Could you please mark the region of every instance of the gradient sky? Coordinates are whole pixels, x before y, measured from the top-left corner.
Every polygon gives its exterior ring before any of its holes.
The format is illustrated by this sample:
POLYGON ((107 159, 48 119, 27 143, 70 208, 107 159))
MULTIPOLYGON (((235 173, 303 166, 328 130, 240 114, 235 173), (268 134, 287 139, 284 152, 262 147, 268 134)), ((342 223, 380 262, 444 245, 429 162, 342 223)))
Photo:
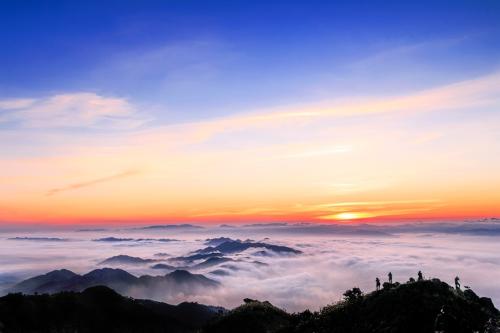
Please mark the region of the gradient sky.
POLYGON ((500 216, 500 1, 80 1, 4 1, 0 3, 0 223, 126 223, 182 221, 331 221, 357 219, 450 218, 500 216))

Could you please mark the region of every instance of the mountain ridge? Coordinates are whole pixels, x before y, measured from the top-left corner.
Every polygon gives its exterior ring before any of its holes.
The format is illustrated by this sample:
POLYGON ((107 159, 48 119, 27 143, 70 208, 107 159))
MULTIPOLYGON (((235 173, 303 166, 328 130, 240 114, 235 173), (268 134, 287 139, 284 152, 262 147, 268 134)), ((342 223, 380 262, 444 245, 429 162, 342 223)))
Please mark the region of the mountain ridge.
POLYGON ((54 294, 33 295, 11 294, 0 297, 0 332, 7 332, 129 332, 159 332, 186 333, 197 332, 209 320, 220 313, 226 311, 224 308, 185 302, 175 305, 149 300, 128 298, 120 295, 110 288, 102 286, 95 286, 80 292, 62 292, 54 294))
POLYGON ((315 333, 337 332, 350 333, 393 332, 418 333, 432 333, 436 332, 451 333, 495 333, 500 332, 500 313, 489 298, 477 296, 471 289, 462 290, 453 288, 438 279, 416 281, 411 280, 406 283, 385 283, 383 289, 364 294, 357 287, 344 292, 344 300, 324 307, 318 312, 305 311, 290 314, 266 301, 262 302, 245 298, 245 304, 232 310, 223 316, 216 318, 204 328, 204 333, 227 333, 231 332, 248 333, 315 333))
MULTIPOLYGON (((306 310, 299 313, 289 313, 267 302, 245 298, 244 304, 229 311, 223 308, 202 305, 195 303, 182 303, 176 306, 154 301, 124 297, 109 288, 100 286, 88 288, 81 292, 63 292, 54 294, 34 295, 10 294, 0 298, 0 328, 8 332, 36 332, 40 331, 61 332, 75 331, 80 332, 128 332, 237 333, 354 333, 389 332, 424 333, 442 332, 447 333, 495 333, 500 331, 500 314, 489 298, 477 296, 469 287, 464 290, 453 288, 438 279, 416 281, 411 280, 406 283, 385 283, 383 289, 364 294, 357 288, 346 291, 342 301, 328 305, 316 312, 306 310)), ((182 276, 185 272, 177 272, 182 276)))
POLYGON ((200 288, 215 288, 219 286, 219 282, 208 278, 200 274, 193 274, 185 270, 181 270, 177 269, 167 274, 159 276, 153 276, 145 275, 137 277, 122 269, 105 267, 93 270, 85 274, 80 275, 65 269, 52 271, 45 274, 33 277, 22 281, 6 290, 11 293, 20 292, 27 294, 42 293, 54 293, 66 291, 82 291, 90 287, 101 285, 109 287, 124 295, 135 296, 143 294, 150 297, 160 290, 176 292, 180 291, 190 294, 200 288))

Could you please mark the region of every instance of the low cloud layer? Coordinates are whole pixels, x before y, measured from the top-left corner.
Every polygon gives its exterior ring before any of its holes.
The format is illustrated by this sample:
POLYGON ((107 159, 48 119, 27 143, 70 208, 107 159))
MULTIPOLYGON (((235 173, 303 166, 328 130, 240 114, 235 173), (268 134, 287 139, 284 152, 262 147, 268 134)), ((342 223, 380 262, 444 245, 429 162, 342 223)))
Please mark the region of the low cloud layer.
POLYGON ((200 265, 206 258, 188 263, 190 271, 220 282, 222 287, 199 289, 195 294, 175 293, 161 293, 146 296, 173 304, 187 300, 223 306, 230 308, 240 304, 245 297, 267 300, 292 312, 308 308, 317 310, 320 306, 337 301, 346 289, 356 286, 367 292, 373 290, 375 277, 386 280, 388 271, 392 272, 396 281, 404 282, 421 270, 426 278, 438 277, 451 284, 457 274, 463 282, 482 296, 491 297, 496 305, 500 304, 500 290, 497 285, 500 275, 500 266, 498 232, 484 232, 500 228, 497 220, 459 224, 410 224, 395 226, 290 225, 280 224, 232 227, 123 229, 81 232, 71 231, 32 231, 28 234, 5 232, 0 234, 1 265, 0 284, 4 286, 17 280, 56 269, 66 268, 80 274, 95 268, 106 258, 118 255, 127 255, 147 259, 142 263, 118 263, 114 266, 124 269, 135 275, 164 275, 171 271, 172 267, 181 265, 175 258, 185 256, 206 247, 208 238, 221 237, 251 239, 256 242, 286 246, 299 250, 300 254, 279 254, 264 248, 248 248, 242 252, 223 254, 228 259, 200 265), (96 242, 92 240, 111 236, 123 239, 179 239, 183 242, 96 242), (25 237, 22 248, 7 238, 25 237), (148 259, 154 259, 154 263, 165 263, 165 269, 154 269, 148 259), (66 238, 67 242, 50 242, 51 238, 66 238))

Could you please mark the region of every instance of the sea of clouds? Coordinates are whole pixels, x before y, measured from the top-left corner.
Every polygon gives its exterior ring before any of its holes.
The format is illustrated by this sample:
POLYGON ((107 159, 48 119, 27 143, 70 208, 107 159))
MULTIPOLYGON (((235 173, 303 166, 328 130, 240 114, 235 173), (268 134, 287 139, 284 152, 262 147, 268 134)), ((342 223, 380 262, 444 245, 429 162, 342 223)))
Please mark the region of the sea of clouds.
MULTIPOLYGON (((206 247, 206 239, 221 236, 244 240, 249 239, 270 244, 290 246, 303 254, 273 254, 263 257, 257 248, 227 256, 233 259, 228 275, 223 276, 211 273, 219 267, 211 267, 190 271, 220 282, 222 287, 201 289, 193 295, 174 293, 155 295, 154 299, 174 304, 184 301, 193 301, 232 308, 242 303, 243 298, 266 300, 289 311, 316 310, 325 305, 339 300, 345 290, 357 286, 367 292, 373 290, 376 276, 386 281, 388 271, 392 272, 395 281, 404 282, 421 270, 426 278, 437 277, 451 284, 455 276, 459 275, 463 286, 468 285, 481 296, 491 297, 496 305, 500 305, 500 222, 495 219, 457 223, 418 223, 391 225, 331 225, 275 223, 271 224, 204 226, 181 225, 156 228, 133 227, 121 228, 114 227, 94 229, 4 228, 0 230, 0 291, 23 279, 57 269, 65 268, 81 274, 103 266, 98 264, 105 259, 117 255, 126 255, 148 259, 162 260, 171 265, 171 258, 187 255, 193 251, 206 247)), ((151 263, 139 264, 119 264, 112 267, 123 269, 135 275, 164 275, 170 271, 151 269, 151 263)))

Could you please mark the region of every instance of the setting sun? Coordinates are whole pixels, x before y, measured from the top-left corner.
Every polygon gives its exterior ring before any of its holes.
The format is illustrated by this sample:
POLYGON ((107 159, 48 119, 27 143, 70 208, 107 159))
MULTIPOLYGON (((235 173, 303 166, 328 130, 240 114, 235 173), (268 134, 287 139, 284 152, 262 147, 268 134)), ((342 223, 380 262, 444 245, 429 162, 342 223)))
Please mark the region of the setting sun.
POLYGON ((374 216, 374 215, 368 213, 360 212, 343 212, 338 214, 328 215, 321 218, 323 219, 344 220, 350 220, 375 217, 374 216))

